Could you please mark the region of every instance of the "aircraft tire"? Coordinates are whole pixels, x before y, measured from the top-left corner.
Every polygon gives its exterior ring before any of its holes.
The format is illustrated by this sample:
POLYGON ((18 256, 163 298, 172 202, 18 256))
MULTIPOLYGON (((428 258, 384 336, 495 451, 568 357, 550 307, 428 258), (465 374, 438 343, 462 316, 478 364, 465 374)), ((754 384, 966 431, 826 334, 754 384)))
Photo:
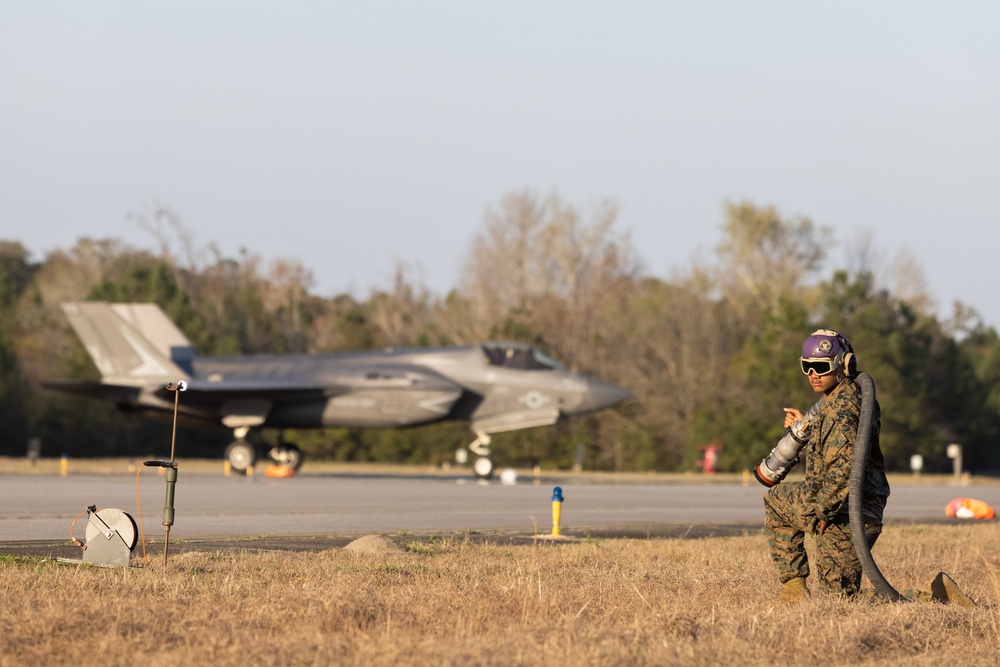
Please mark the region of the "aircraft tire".
POLYGON ((256 462, 256 452, 253 446, 243 440, 239 439, 232 442, 227 448, 225 452, 225 458, 228 460, 233 471, 240 473, 244 472, 254 466, 256 462))
POLYGON ((494 466, 492 460, 488 457, 477 457, 473 464, 473 469, 478 479, 488 479, 493 476, 494 466))
POLYGON ((286 466, 297 472, 301 467, 304 460, 304 456, 300 448, 296 445, 292 443, 284 443, 280 448, 280 452, 278 456, 274 457, 277 464, 286 466))
POLYGON ((305 458, 301 450, 297 445, 289 444, 287 447, 290 466, 297 472, 301 467, 305 458))

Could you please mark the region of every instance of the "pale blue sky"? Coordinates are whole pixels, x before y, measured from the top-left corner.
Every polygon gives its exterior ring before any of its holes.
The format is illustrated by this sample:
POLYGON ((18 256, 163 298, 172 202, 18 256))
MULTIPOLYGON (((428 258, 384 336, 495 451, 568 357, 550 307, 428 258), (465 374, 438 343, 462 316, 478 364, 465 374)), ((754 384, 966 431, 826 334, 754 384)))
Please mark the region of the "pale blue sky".
MULTIPOLYGON (((605 198, 621 204, 620 229, 630 232, 648 274, 666 277, 719 243, 723 201, 747 199, 836 228, 846 244, 868 229, 887 262, 901 250, 916 257, 944 317, 956 298, 976 308, 992 326, 1000 326, 1000 300, 994 288, 1000 231, 1000 4, 989 2, 521 2, 129 2, 22 2, 0 6, 0 238, 20 240, 40 259, 51 249, 71 247, 79 236, 116 237, 141 247, 154 247, 153 238, 127 218, 158 200, 178 213, 200 246, 213 242, 232 257, 241 246, 266 258, 297 258, 315 273, 317 294, 357 293, 386 284, 396 261, 420 265, 425 282, 440 295, 453 286, 486 209, 512 190, 556 191, 586 211, 605 198)), ((834 264, 846 264, 844 242, 833 251, 834 264)))

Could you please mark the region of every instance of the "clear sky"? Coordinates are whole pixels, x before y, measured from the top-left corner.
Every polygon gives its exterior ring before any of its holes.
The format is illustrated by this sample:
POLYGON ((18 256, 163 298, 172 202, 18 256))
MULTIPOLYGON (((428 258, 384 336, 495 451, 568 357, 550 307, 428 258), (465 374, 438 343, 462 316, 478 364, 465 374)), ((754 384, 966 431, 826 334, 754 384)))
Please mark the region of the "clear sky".
POLYGON ((621 205, 620 229, 629 231, 648 274, 667 277, 719 243, 724 201, 747 200, 838 229, 833 262, 846 265, 845 248, 867 230, 886 260, 903 251, 917 260, 943 317, 959 299, 1000 327, 997 269, 1000 228, 1000 2, 544 2, 455 2, 64 1, 33 0, 0 6, 0 237, 24 242, 36 260, 83 237, 116 237, 139 247, 155 248, 154 238, 131 218, 158 202, 174 209, 199 245, 216 244, 230 257, 242 247, 265 258, 296 258, 316 275, 316 294, 355 293, 386 285, 397 261, 420 267, 418 275, 439 295, 452 288, 486 209, 512 191, 556 192, 586 212, 607 198, 621 205))

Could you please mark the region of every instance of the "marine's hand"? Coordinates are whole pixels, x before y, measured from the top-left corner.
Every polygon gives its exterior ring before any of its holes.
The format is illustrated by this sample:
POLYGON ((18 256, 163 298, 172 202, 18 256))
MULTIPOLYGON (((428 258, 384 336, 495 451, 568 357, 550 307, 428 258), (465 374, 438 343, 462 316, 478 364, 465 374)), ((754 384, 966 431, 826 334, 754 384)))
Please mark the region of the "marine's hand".
POLYGON ((828 521, 824 519, 817 522, 816 528, 816 533, 819 535, 823 535, 828 525, 828 521))
POLYGON ((782 409, 785 411, 784 427, 788 428, 798 421, 802 419, 803 413, 799 410, 795 408, 789 408, 787 407, 782 409))

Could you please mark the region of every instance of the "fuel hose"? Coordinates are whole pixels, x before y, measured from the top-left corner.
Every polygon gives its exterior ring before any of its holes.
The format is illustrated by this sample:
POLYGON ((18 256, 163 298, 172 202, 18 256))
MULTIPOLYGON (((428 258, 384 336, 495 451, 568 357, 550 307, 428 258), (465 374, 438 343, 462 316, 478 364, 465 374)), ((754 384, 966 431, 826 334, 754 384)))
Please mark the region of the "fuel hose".
POLYGON ((851 469, 849 492, 849 509, 850 525, 855 549, 864 573, 872 583, 875 589, 880 595, 893 601, 906 599, 886 581, 872 557, 865 530, 863 510, 865 471, 870 449, 872 424, 876 400, 876 392, 874 382, 870 375, 864 372, 859 372, 855 379, 862 393, 862 399, 858 430, 851 469))

